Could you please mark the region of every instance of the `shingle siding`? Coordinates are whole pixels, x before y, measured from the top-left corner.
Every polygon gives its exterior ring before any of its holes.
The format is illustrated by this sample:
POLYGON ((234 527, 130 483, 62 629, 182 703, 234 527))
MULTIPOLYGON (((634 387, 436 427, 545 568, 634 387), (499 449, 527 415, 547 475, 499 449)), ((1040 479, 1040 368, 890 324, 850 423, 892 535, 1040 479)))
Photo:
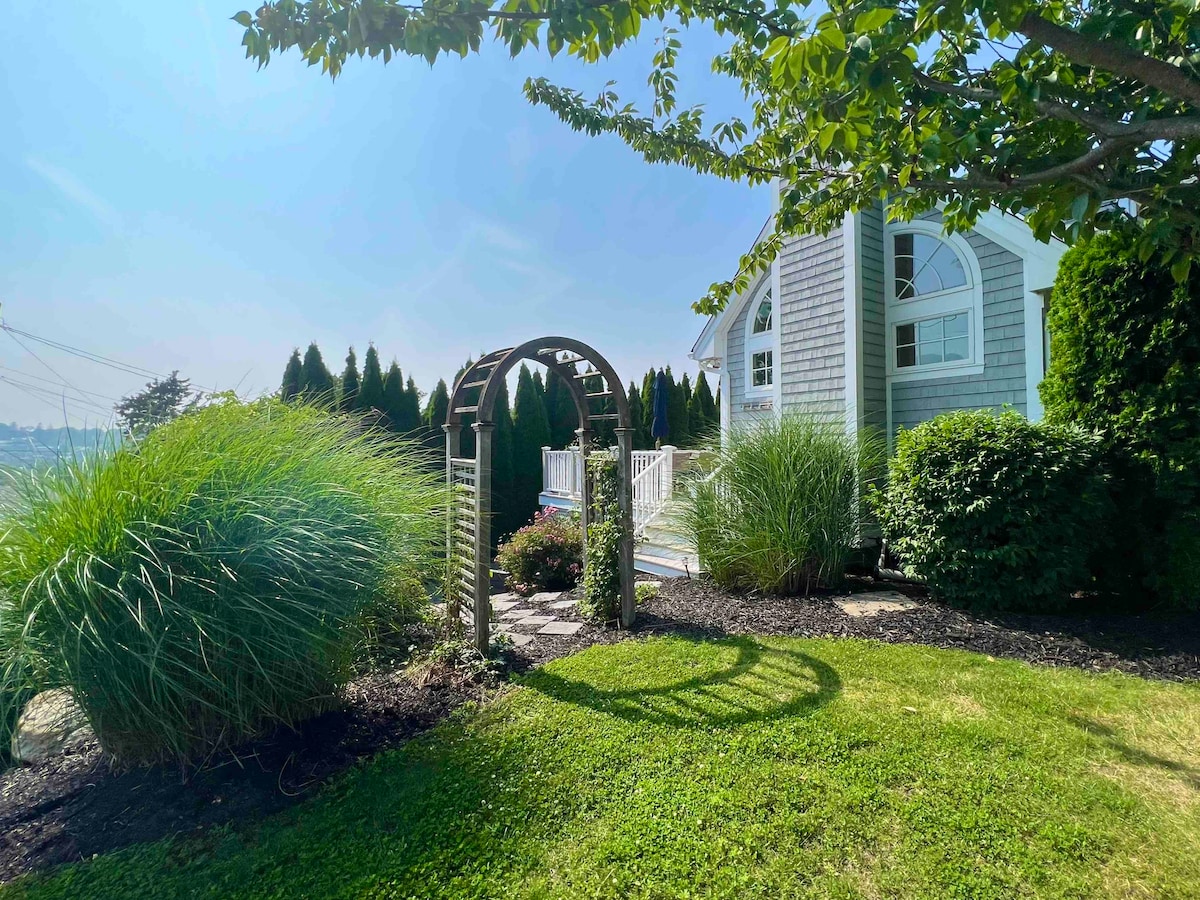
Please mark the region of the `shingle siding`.
MULTIPOLYGON (((1026 395, 1024 300, 1024 265, 1019 257, 972 230, 964 235, 978 259, 983 278, 984 369, 980 375, 892 383, 893 427, 911 427, 940 413, 957 409, 996 409, 1009 405, 1023 413, 1027 412, 1026 395)), ((940 221, 935 213, 923 218, 940 221)))
POLYGON ((843 416, 845 407, 845 349, 843 235, 839 229, 828 236, 804 235, 789 239, 784 246, 779 259, 780 292, 777 325, 781 330, 781 356, 778 366, 782 408, 826 415, 843 416))
MULTIPOLYGON (((727 356, 725 362, 728 373, 728 382, 730 386, 730 406, 732 423, 736 426, 742 426, 774 414, 769 410, 747 410, 743 408, 747 401, 746 394, 746 381, 747 365, 744 353, 747 317, 750 313, 751 302, 746 302, 736 316, 728 332, 727 339, 727 356)), ((750 297, 755 296, 766 279, 770 278, 769 271, 754 282, 748 293, 750 297)))
POLYGON ((861 385, 862 409, 860 419, 866 425, 881 429, 886 427, 886 334, 885 311, 885 277, 883 231, 884 222, 882 205, 877 203, 873 207, 863 210, 859 217, 859 247, 862 302, 861 336, 862 360, 862 381, 861 385))

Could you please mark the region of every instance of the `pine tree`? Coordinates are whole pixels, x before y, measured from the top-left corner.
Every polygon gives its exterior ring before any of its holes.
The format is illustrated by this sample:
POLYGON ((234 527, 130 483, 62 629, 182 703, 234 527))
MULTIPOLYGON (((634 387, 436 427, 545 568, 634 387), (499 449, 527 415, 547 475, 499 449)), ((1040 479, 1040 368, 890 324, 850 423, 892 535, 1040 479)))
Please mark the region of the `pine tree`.
POLYGON ((357 409, 367 411, 375 410, 386 413, 383 392, 384 388, 383 377, 379 361, 378 353, 372 343, 366 354, 363 372, 358 397, 357 409))
POLYGON ((404 424, 404 429, 401 433, 413 435, 420 429, 422 424, 420 402, 420 394, 414 380, 410 374, 407 381, 403 396, 402 415, 402 420, 404 424))
POLYGON ((494 410, 495 429, 493 438, 492 499, 493 518, 491 539, 494 550, 502 539, 524 525, 524 508, 518 502, 514 481, 514 445, 515 435, 506 378, 500 386, 494 410))
POLYGON ((290 402, 300 393, 302 381, 302 363, 298 347, 292 353, 285 368, 280 390, 280 399, 285 402, 290 402))
POLYGON ((338 407, 344 412, 352 412, 356 407, 359 388, 359 380, 356 355, 353 347, 350 347, 345 361, 346 365, 341 380, 341 393, 338 407))
POLYGON ((445 441, 443 426, 446 422, 449 404, 449 391, 444 379, 439 379, 434 391, 430 395, 422 417, 427 435, 426 442, 431 450, 440 450, 444 451, 445 441))
POLYGON ((645 450, 650 448, 643 422, 643 413, 640 393, 635 384, 631 381, 628 390, 628 402, 630 414, 632 433, 632 447, 636 450, 645 450))
POLYGON ((539 392, 542 396, 544 407, 546 400, 546 389, 544 380, 540 369, 534 369, 532 372, 534 383, 539 392))
POLYGON ((548 446, 550 436, 543 395, 538 390, 529 368, 523 363, 520 368, 513 415, 514 431, 513 448, 514 512, 522 523, 528 520, 538 508, 537 497, 541 489, 542 471, 541 453, 544 446, 548 446))
POLYGON ((324 405, 332 405, 335 399, 335 388, 333 376, 325 365, 317 344, 314 342, 309 345, 303 359, 300 382, 300 392, 308 402, 313 402, 324 405))
POLYGON ((704 371, 698 376, 689 410, 689 429, 695 441, 712 441, 719 424, 719 418, 716 408, 716 404, 711 392, 704 371))
POLYGON ((386 417, 388 429, 398 434, 406 434, 410 429, 405 427, 404 416, 405 412, 404 379, 397 362, 393 360, 383 379, 382 401, 379 407, 386 417))

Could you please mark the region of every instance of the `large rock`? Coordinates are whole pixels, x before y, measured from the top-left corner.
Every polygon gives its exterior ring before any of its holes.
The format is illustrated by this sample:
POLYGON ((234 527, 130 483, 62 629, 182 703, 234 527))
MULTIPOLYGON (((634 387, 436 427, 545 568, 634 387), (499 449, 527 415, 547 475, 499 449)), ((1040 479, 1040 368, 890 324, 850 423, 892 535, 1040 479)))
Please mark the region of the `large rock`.
POLYGON ((54 689, 37 694, 28 701, 20 716, 11 740, 10 751, 14 762, 32 764, 72 746, 77 746, 91 736, 92 732, 81 709, 67 689, 54 689))

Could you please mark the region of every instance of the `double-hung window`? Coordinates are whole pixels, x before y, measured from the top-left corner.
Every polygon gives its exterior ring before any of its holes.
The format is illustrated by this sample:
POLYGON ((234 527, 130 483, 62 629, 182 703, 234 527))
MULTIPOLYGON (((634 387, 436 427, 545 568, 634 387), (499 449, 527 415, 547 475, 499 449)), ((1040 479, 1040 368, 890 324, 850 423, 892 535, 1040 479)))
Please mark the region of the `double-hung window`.
POLYGON ((894 379, 945 377, 982 371, 982 295, 979 268, 969 244, 963 238, 942 236, 940 227, 930 223, 917 222, 898 226, 888 234, 887 275, 887 305, 889 369, 894 379))
POLYGON ((746 360, 746 394, 751 395, 763 395, 773 391, 775 367, 774 350, 774 321, 772 296, 769 287, 753 299, 748 314, 745 350, 746 360))

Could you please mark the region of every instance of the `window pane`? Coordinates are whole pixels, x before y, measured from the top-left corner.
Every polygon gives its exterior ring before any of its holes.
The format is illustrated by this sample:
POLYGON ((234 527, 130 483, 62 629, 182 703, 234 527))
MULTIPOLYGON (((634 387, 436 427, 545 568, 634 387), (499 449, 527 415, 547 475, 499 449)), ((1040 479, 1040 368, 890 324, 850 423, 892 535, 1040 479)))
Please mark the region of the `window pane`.
POLYGON ((897 348, 897 360, 896 364, 898 368, 911 367, 916 365, 916 348, 913 346, 901 346, 897 348))
POLYGON ((946 361, 961 361, 969 359, 969 353, 968 338, 964 336, 945 340, 945 349, 944 353, 946 361))
POLYGON ((947 338, 953 337, 964 336, 968 335, 968 317, 966 313, 961 313, 943 318, 944 326, 944 333, 947 338))
POLYGON ((956 252, 949 243, 932 235, 915 233, 894 235, 893 256, 895 275, 894 291, 896 299, 903 300, 967 286, 969 282, 962 264, 956 252))
POLYGON ((932 341, 940 341, 943 335, 943 319, 938 319, 928 320, 918 323, 919 339, 921 342, 932 341))
POLYGON ((941 341, 919 345, 918 360, 920 365, 926 365, 935 364, 943 362, 943 350, 941 341))
POLYGON ((915 324, 906 324, 898 326, 896 331, 897 341, 897 345, 910 345, 915 343, 915 324))
POLYGON ((772 325, 772 304, 769 294, 761 303, 755 317, 752 328, 752 333, 763 333, 769 331, 772 325))

